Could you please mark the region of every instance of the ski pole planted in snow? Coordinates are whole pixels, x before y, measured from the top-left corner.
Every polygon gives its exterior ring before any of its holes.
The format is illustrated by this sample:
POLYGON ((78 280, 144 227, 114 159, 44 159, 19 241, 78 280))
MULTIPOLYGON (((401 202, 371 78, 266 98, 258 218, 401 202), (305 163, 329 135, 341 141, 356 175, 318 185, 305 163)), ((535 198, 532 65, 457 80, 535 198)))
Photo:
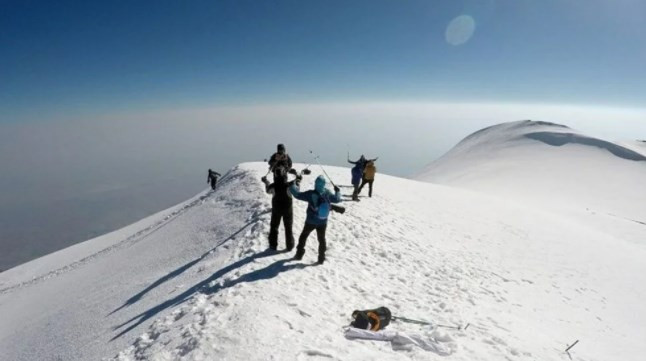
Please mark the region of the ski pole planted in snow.
POLYGON ((574 343, 567 347, 567 349, 565 351, 569 358, 572 359, 572 357, 569 352, 577 343, 578 345, 579 340, 576 340, 574 343))

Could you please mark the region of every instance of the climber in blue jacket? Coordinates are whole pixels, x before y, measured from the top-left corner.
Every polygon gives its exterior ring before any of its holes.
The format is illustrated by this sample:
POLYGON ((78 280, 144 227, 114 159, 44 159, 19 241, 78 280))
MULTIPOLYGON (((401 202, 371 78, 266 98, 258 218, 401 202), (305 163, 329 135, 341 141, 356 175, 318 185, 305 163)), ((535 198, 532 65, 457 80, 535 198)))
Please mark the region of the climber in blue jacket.
POLYGON ((325 260, 326 242, 325 236, 328 218, 331 207, 331 203, 341 203, 341 197, 340 189, 334 185, 334 195, 326 187, 326 179, 321 175, 316 178, 314 188, 315 189, 302 192, 300 192, 299 185, 299 181, 291 186, 290 190, 294 198, 308 202, 307 215, 304 227, 299 239, 295 256, 295 260, 301 260, 305 252, 305 247, 308 236, 314 230, 316 230, 319 244, 318 259, 318 264, 323 264, 325 260))

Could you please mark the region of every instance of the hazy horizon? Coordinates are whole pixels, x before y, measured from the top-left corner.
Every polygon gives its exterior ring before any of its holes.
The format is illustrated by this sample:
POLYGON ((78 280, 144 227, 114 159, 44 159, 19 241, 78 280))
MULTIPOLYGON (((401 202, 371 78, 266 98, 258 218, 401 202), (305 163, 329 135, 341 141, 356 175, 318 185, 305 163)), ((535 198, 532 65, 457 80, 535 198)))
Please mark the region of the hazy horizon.
POLYGON ((610 140, 646 138, 646 66, 646 2, 634 0, 577 2, 480 0, 440 1, 413 0, 404 2, 385 0, 333 1, 259 1, 124 2, 31 1, 5 0, 0 11, 0 166, 4 173, 0 180, 0 270, 115 229, 189 198, 205 187, 208 167, 223 172, 238 162, 267 159, 278 143, 285 143, 295 162, 310 162, 310 149, 319 153, 324 164, 344 165, 347 157, 379 156, 379 172, 402 176, 411 175, 467 135, 483 127, 502 122, 531 119, 564 123, 587 134, 610 140))
MULTIPOLYGON (((277 143, 285 143, 295 162, 311 163, 310 149, 317 152, 324 164, 345 166, 348 153, 353 160, 361 154, 378 158, 378 172, 405 177, 414 174, 472 132, 492 124, 529 118, 563 123, 591 135, 612 140, 646 138, 645 110, 512 104, 362 103, 358 104, 308 104, 214 108, 145 113, 134 116, 93 122, 80 120, 60 121, 42 124, 0 124, 0 164, 6 175, 0 179, 0 233, 3 244, 0 269, 5 269, 54 251, 117 229, 190 198, 206 187, 206 169, 211 168, 223 173, 239 162, 262 161, 272 154, 277 143), (536 117, 522 116, 536 113, 536 117)), ((343 178, 340 183, 350 183, 343 178)))

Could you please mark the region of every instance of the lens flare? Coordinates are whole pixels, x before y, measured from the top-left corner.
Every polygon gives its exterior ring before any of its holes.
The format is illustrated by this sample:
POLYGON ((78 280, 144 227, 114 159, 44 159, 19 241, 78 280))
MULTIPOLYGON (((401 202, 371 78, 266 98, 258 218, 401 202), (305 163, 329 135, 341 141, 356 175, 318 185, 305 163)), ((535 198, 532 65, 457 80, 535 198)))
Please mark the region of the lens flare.
POLYGON ((446 41, 450 44, 455 46, 464 44, 473 36, 475 29, 475 20, 471 16, 467 15, 460 15, 452 20, 448 25, 446 29, 445 36, 446 41))

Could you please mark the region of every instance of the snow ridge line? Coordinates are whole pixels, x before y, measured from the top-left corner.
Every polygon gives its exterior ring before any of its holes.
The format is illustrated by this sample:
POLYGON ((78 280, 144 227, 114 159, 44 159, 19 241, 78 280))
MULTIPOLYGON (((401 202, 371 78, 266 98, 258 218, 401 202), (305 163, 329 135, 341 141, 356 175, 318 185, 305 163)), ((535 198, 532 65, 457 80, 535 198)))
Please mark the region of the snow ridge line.
MULTIPOLYGON (((209 191, 195 200, 172 212, 159 221, 133 234, 125 239, 72 263, 51 271, 47 273, 5 288, 0 289, 0 295, 8 293, 14 290, 32 285, 68 272, 73 270, 102 255, 112 252, 123 247, 131 245, 144 239, 170 223, 184 213, 195 206, 204 202, 216 191, 209 191)), ((231 171, 221 178, 220 183, 231 177, 231 171)))

